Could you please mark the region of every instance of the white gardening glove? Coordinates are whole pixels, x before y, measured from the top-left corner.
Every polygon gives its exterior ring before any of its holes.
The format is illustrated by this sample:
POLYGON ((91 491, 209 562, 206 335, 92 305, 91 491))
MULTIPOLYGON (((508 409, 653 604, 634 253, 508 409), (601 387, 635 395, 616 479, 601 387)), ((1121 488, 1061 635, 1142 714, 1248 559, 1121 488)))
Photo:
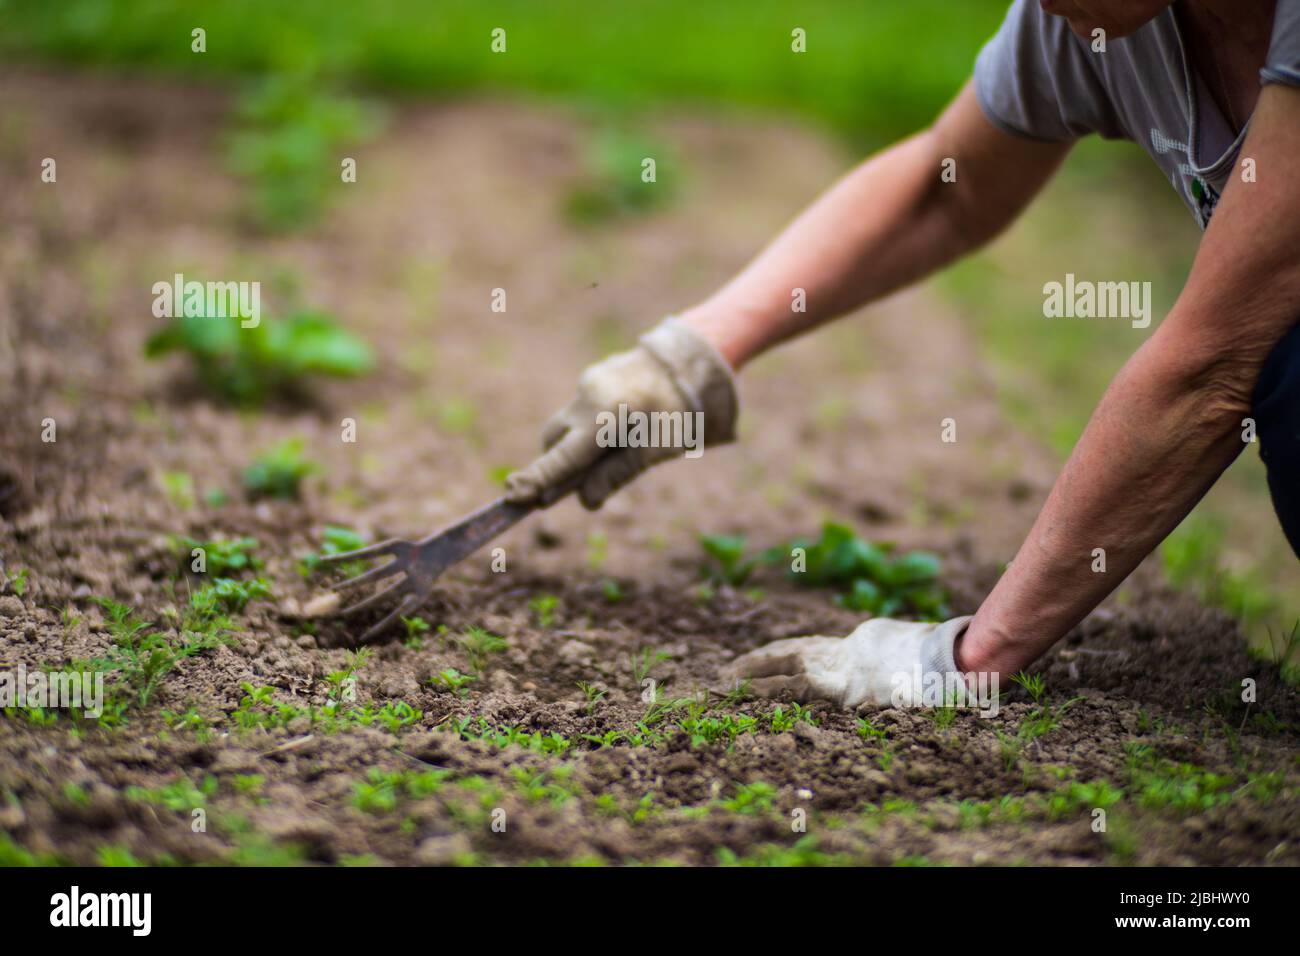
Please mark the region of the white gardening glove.
POLYGON ((926 674, 938 674, 943 682, 948 675, 959 673, 954 658, 954 642, 965 630, 971 617, 959 617, 940 624, 910 622, 881 618, 869 619, 844 638, 817 636, 778 640, 738 658, 723 669, 724 682, 728 689, 748 679, 750 692, 760 696, 775 696, 788 691, 799 701, 826 699, 849 709, 865 703, 880 706, 914 706, 926 703, 920 692, 926 674))
POLYGON ((506 479, 506 498, 519 503, 551 499, 571 481, 578 481, 578 496, 585 507, 595 510, 615 491, 654 463, 685 454, 686 448, 601 446, 601 413, 608 413, 618 420, 620 404, 629 412, 702 413, 702 433, 684 433, 710 447, 734 440, 738 408, 731 368, 712 345, 678 319, 670 317, 643 336, 635 349, 611 356, 587 368, 579 379, 577 397, 548 422, 543 431, 544 454, 506 479))

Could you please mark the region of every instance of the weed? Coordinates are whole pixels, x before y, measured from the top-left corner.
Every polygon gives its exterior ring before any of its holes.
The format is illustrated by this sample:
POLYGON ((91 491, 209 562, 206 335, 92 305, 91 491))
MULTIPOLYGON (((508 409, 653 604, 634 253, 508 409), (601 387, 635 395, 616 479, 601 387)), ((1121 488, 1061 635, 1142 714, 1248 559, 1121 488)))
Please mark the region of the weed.
POLYGON ((701 535, 699 539, 707 559, 700 572, 710 582, 740 587, 747 581, 757 565, 757 559, 745 559, 746 539, 744 535, 701 535))
POLYGON ((155 804, 177 812, 189 812, 197 808, 205 807, 209 798, 216 792, 218 786, 217 779, 211 775, 206 775, 197 785, 183 774, 173 782, 157 788, 146 788, 138 786, 130 786, 126 788, 125 795, 128 800, 155 804))
POLYGON ((196 506, 197 500, 195 488, 192 476, 184 472, 164 471, 158 474, 157 479, 165 496, 176 507, 181 510, 191 510, 196 506))
POLYGON ((738 784, 734 795, 721 803, 722 807, 729 811, 744 814, 754 814, 767 812, 771 809, 777 788, 767 782, 757 781, 749 784, 738 784))
POLYGON ((377 131, 380 117, 360 101, 321 91, 321 79, 308 69, 269 75, 242 95, 236 106, 237 126, 228 141, 228 160, 231 168, 248 182, 250 188, 248 210, 254 222, 264 230, 279 231, 310 225, 319 219, 331 195, 336 193, 339 173, 338 157, 347 144, 366 140, 377 131))
POLYGON ((472 675, 464 675, 454 668, 447 668, 434 675, 430 680, 431 685, 450 691, 460 698, 468 695, 468 685, 476 679, 472 675))
POLYGON ((572 191, 565 202, 565 212, 570 221, 580 225, 593 225, 649 212, 660 206, 673 195, 677 162, 665 146, 619 127, 612 127, 602 131, 589 142, 586 152, 587 171, 580 186, 572 191), (654 181, 643 180, 644 163, 647 158, 653 159, 656 166, 654 181))
POLYGON ((183 660, 226 643, 225 634, 214 626, 200 630, 184 629, 174 638, 154 630, 152 624, 139 618, 131 608, 105 598, 96 601, 105 611, 112 644, 104 656, 87 663, 85 670, 115 671, 121 675, 122 682, 134 692, 139 706, 146 707, 162 679, 183 660))
POLYGON ((560 602, 557 596, 549 594, 542 594, 534 597, 530 600, 528 606, 533 613, 538 627, 546 629, 551 628, 556 620, 556 612, 560 602))
POLYGON ((364 647, 347 653, 344 669, 327 673, 325 678, 327 689, 326 694, 329 701, 336 704, 345 700, 350 701, 355 699, 356 673, 367 665, 373 653, 372 648, 364 647))
POLYGON ((303 443, 301 439, 293 438, 285 441, 258 456, 244 472, 242 478, 244 487, 251 498, 270 497, 282 499, 298 499, 302 480, 319 470, 319 465, 303 457, 303 443))
POLYGON ((407 617, 403 616, 401 620, 405 629, 405 635, 402 641, 406 647, 417 650, 423 647, 424 635, 430 631, 430 625, 420 616, 407 617))
POLYGON ((599 688, 585 681, 578 681, 577 685, 587 698, 586 715, 591 716, 594 710, 601 700, 607 696, 607 691, 602 688, 599 688))
POLYGON ((486 666, 489 656, 504 651, 508 646, 506 641, 499 636, 490 633, 480 627, 469 626, 462 636, 456 639, 456 643, 465 654, 468 660, 470 671, 475 674, 481 674, 486 666))
POLYGON ((300 311, 283 320, 264 315, 255 327, 242 328, 238 317, 179 314, 146 342, 145 355, 154 359, 176 352, 187 357, 203 389, 210 394, 234 405, 254 407, 273 399, 299 400, 307 391, 308 382, 314 377, 349 378, 366 374, 373 366, 373 353, 363 341, 340 327, 333 317, 321 312, 300 311))
POLYGON ((578 789, 571 779, 573 771, 572 765, 563 764, 549 769, 540 769, 525 767, 515 767, 512 772, 516 787, 529 802, 548 801, 556 806, 560 806, 578 794, 578 789))
POLYGON ((818 849, 816 837, 810 834, 802 837, 791 846, 783 846, 776 844, 761 844, 752 848, 743 857, 727 847, 720 847, 716 852, 718 865, 730 867, 803 867, 846 866, 854 864, 853 858, 847 854, 839 853, 831 854, 818 849))
POLYGON ((28 570, 25 568, 19 568, 11 575, 6 576, 5 584, 11 593, 19 597, 24 597, 28 586, 28 570))
POLYGON ((216 577, 224 577, 250 570, 259 570, 264 563, 254 553, 259 547, 259 542, 250 536, 233 539, 214 539, 206 541, 185 537, 178 540, 182 563, 192 570, 216 577), (199 558, 193 553, 197 550, 202 552, 202 568, 195 570, 194 564, 199 558))
POLYGON ((949 616, 944 592, 937 582, 940 568, 939 559, 931 553, 916 551, 894 556, 892 544, 869 542, 855 535, 849 527, 831 522, 823 526, 821 536, 817 541, 797 540, 764 553, 767 560, 789 565, 789 574, 797 583, 811 587, 830 587, 839 591, 836 602, 852 610, 885 617, 910 612, 928 620, 941 620, 949 616), (802 560, 791 561, 791 554, 802 555, 802 560))
POLYGON ((362 811, 373 814, 392 812, 402 799, 421 799, 437 793, 444 787, 452 772, 442 769, 433 769, 421 771, 384 771, 378 768, 370 768, 365 780, 354 784, 353 804, 362 811))
POLYGON ((634 685, 639 688, 643 686, 645 681, 656 664, 671 659, 671 655, 661 651, 656 651, 648 646, 644 646, 629 655, 629 668, 632 674, 634 685))
POLYGON ((271 597, 270 586, 264 578, 258 578, 245 581, 219 577, 192 594, 190 604, 191 610, 200 618, 211 618, 222 612, 241 613, 251 601, 271 597))
MULTIPOLYGON (((368 542, 364 536, 354 530, 342 526, 326 525, 322 533, 322 542, 319 554, 307 554, 299 562, 299 572, 304 577, 309 577, 317 571, 322 558, 344 553, 365 547, 368 542)), ((340 575, 345 578, 354 576, 365 570, 366 565, 364 560, 346 563, 339 568, 340 575)))

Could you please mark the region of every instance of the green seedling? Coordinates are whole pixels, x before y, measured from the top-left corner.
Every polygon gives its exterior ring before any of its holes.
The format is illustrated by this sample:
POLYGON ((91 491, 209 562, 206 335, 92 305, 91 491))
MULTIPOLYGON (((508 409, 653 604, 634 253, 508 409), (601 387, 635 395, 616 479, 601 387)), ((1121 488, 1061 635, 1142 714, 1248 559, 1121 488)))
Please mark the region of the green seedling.
POLYGON ((265 782, 264 776, 256 774, 235 774, 232 781, 236 792, 254 799, 260 798, 265 782))
POLYGON ((319 470, 319 465, 303 457, 303 440, 294 438, 287 440, 258 456, 244 472, 242 478, 245 489, 251 498, 268 497, 283 499, 297 499, 300 494, 300 485, 305 478, 319 470))
POLYGON ((158 481, 165 495, 174 506, 181 510, 192 510, 196 505, 197 501, 193 477, 184 472, 165 471, 158 474, 158 481))
POLYGON ((624 596, 622 588, 620 584, 617 580, 611 578, 607 578, 602 580, 600 587, 603 599, 610 603, 616 603, 622 600, 624 596))
POLYGON ((608 557, 608 536, 602 531, 597 530, 589 533, 586 540, 586 561, 589 568, 594 571, 600 571, 604 566, 608 557))
POLYGON ((469 626, 462 636, 456 639, 456 643, 465 654, 468 660, 471 673, 478 675, 482 673, 490 655, 502 652, 508 647, 507 642, 502 638, 476 626, 469 626))
POLYGON ((341 328, 333 317, 321 312, 299 312, 281 321, 265 315, 255 327, 243 327, 239 316, 203 315, 177 316, 146 342, 145 355, 156 359, 175 352, 187 356, 201 385, 211 395, 237 406, 256 407, 272 399, 301 400, 308 390, 307 383, 317 377, 351 378, 363 375, 373 368, 373 353, 363 341, 341 328))
POLYGON ((1022 671, 1011 676, 1011 681, 1026 690, 1035 704, 1041 704, 1045 693, 1045 681, 1041 674, 1030 675, 1022 671))
POLYGON ((205 807, 209 798, 216 792, 218 784, 217 779, 211 775, 206 775, 197 786, 188 777, 182 776, 171 783, 161 787, 152 789, 136 786, 126 787, 125 795, 128 800, 155 804, 177 812, 189 812, 197 808, 205 807))
POLYGON ((251 601, 269 598, 272 594, 270 587, 265 579, 261 577, 245 581, 226 578, 218 578, 194 593, 191 597, 191 607, 201 615, 215 615, 220 611, 239 613, 243 611, 251 601))
POLYGON ((464 675, 454 668, 446 668, 435 675, 429 682, 434 686, 450 691, 460 698, 468 695, 468 685, 476 679, 472 675, 464 675))
POLYGON ((178 540, 182 563, 186 568, 197 573, 202 573, 215 577, 227 577, 247 571, 260 569, 264 564, 254 553, 259 547, 259 542, 251 537, 232 539, 214 539, 205 541, 186 537, 178 540), (201 560, 201 569, 194 568, 201 560))
POLYGON ((738 784, 734 796, 722 802, 722 807, 728 811, 744 814, 753 814, 764 813, 771 810, 777 787, 765 782, 758 781, 748 784, 738 784))
POLYGON ((353 804, 365 813, 378 814, 391 812, 405 799, 419 800, 435 794, 443 789, 452 772, 442 769, 434 769, 423 771, 384 771, 378 768, 368 770, 366 780, 354 784, 353 804))
POLYGON ((740 587, 747 581, 757 564, 757 559, 745 559, 746 539, 744 535, 701 535, 699 540, 707 559, 700 572, 711 583, 740 587))
POLYGON ((664 652, 655 650, 648 646, 644 646, 629 655, 629 668, 632 674, 634 685, 638 688, 642 687, 654 667, 660 662, 670 660, 672 656, 664 652))
POLYGON ((576 786, 571 780, 573 769, 571 765, 563 764, 549 769, 538 769, 526 767, 515 767, 512 772, 517 789, 531 802, 549 801, 555 806, 561 806, 579 793, 576 786))
POLYGON ((422 647, 426 635, 430 630, 430 626, 421 616, 401 617, 405 632, 403 642, 406 647, 417 650, 422 647))
MULTIPOLYGON (((357 550, 369 543, 365 537, 355 530, 340 526, 326 525, 322 533, 322 542, 319 554, 309 554, 300 559, 299 572, 304 577, 309 577, 317 571, 322 558, 357 550)), ((338 568, 342 578, 354 577, 366 569, 366 561, 346 562, 338 568)))
POLYGON ((5 583, 10 592, 19 597, 24 597, 28 586, 28 570, 25 568, 20 568, 15 571, 13 575, 7 576, 5 583))
POLYGON ((102 597, 96 601, 105 611, 112 644, 104 656, 88 663, 87 669, 118 672, 125 685, 134 691, 138 705, 142 708, 146 707, 163 678, 182 661, 227 642, 223 633, 214 626, 204 630, 183 629, 174 639, 155 630, 153 624, 138 617, 131 608, 102 597))
POLYGON ((824 524, 819 540, 795 539, 786 545, 768 550, 763 556, 766 561, 787 566, 790 577, 798 584, 810 587, 828 587, 837 590, 836 602, 852 610, 883 617, 909 613, 927 620, 941 620, 950 616, 944 593, 938 582, 940 566, 937 556, 919 551, 895 555, 892 544, 869 542, 858 537, 848 526, 832 523, 824 524))
POLYGON ((586 681, 578 681, 577 686, 584 694, 587 700, 586 712, 587 716, 591 716, 597 706, 607 695, 607 691, 592 684, 586 681))
POLYGON ((327 673, 325 680, 327 688, 327 699, 336 704, 345 700, 355 700, 356 673, 367 665, 373 654, 372 648, 364 647, 347 653, 344 669, 327 673))
POLYGON ((552 627, 556 620, 556 612, 560 602, 557 596, 549 594, 542 594, 531 599, 528 606, 532 610, 538 627, 548 629, 552 627))

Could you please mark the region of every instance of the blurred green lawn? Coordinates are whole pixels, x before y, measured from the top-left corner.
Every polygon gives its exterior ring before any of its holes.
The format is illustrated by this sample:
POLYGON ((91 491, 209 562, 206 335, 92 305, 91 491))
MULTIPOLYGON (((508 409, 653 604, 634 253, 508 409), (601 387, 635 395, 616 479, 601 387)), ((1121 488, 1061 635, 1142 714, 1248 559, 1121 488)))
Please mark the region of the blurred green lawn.
MULTIPOLYGON (((318 77, 332 85, 410 96, 449 96, 478 92, 523 93, 604 108, 628 117, 652 107, 745 108, 797 114, 824 126, 861 151, 925 125, 968 77, 976 52, 1001 21, 1007 0, 666 0, 615 3, 572 0, 370 0, 364 3, 276 0, 0 0, 0 61, 11 64, 50 62, 215 82, 280 75, 318 77), (806 30, 807 53, 791 53, 791 30, 806 30), (206 53, 191 52, 191 29, 206 29, 206 53), (491 52, 493 29, 506 30, 506 54, 491 52)), ((1025 221, 994 247, 944 274, 938 284, 977 324, 1009 414, 1064 457, 1076 439, 1103 388, 1141 338, 1110 323, 1045 321, 1041 316, 1041 283, 1066 273, 1154 281, 1157 322, 1177 296, 1195 248, 1196 230, 1158 173, 1134 147, 1085 143, 1025 221)), ((1264 625, 1280 628, 1300 614, 1300 573, 1272 520, 1257 454, 1250 450, 1163 551, 1172 578, 1243 616, 1257 640, 1264 625)))
POLYGON ((369 0, 363 3, 334 3, 327 0, 226 0, 202 4, 179 0, 0 0, 0 51, 6 60, 35 58, 207 78, 285 69, 318 71, 332 79, 395 93, 432 94, 513 89, 584 98, 599 104, 622 107, 691 101, 793 110, 815 118, 856 140, 879 141, 910 131, 933 115, 966 78, 978 48, 996 29, 1006 5, 1002 0, 657 0, 618 3, 571 0, 369 0), (490 50, 491 30, 506 29, 507 52, 499 55, 490 50), (206 29, 207 53, 191 53, 191 29, 206 29), (791 30, 805 29, 808 53, 791 53, 791 30))

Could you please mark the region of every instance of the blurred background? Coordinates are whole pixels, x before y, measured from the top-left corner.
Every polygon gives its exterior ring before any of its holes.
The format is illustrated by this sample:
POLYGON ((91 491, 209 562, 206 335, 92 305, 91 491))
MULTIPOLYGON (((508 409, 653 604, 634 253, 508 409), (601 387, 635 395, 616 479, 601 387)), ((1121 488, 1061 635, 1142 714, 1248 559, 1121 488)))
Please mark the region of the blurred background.
MULTIPOLYGON (((309 280, 324 244, 347 232, 394 268, 380 279, 394 298, 370 303, 374 311, 455 311, 456 233, 408 263, 401 234, 363 228, 367 210, 418 202, 419 160, 461 135, 468 151, 458 174, 502 208, 477 207, 482 229, 507 234, 536 189, 558 192, 545 214, 573 241, 568 269, 531 279, 572 290, 600 282, 623 293, 591 311, 585 355, 618 347, 657 316, 626 304, 655 258, 655 221, 689 227, 691 205, 729 223, 727 252, 695 274, 673 275, 682 296, 708 290, 816 192, 806 187, 928 122, 968 77, 975 55, 1006 11, 1002 0, 800 0, 660 0, 620 4, 549 0, 369 0, 363 3, 243 0, 198 5, 186 0, 0 0, 0 157, 7 175, 29 174, 51 140, 87 146, 84 164, 61 163, 60 182, 89 174, 125 208, 148 192, 142 211, 177 229, 161 244, 200 271, 211 266, 195 233, 219 225, 227 234, 221 262, 263 257, 278 279, 272 294, 298 338, 263 346, 250 374, 209 361, 225 346, 175 336, 153 340, 154 352, 189 352, 207 386, 246 409, 287 376, 276 362, 328 376, 360 373, 370 362, 357 343, 299 319, 328 296, 329 282, 309 280), (476 182, 473 152, 500 149, 537 164, 538 181, 476 182), (711 175, 694 168, 702 136, 715 169, 734 161, 755 208, 739 193, 707 206, 711 175), (552 115, 579 139, 557 181, 544 118, 552 115), (486 125, 467 130, 424 124, 422 110, 482 111, 486 125), (340 156, 358 156, 371 205, 338 189, 340 156), (663 189, 640 190, 639 161, 656 155, 663 189), (201 173, 166 156, 177 139, 206 165, 201 173), (632 245, 617 269, 601 258, 613 236, 632 245), (817 144, 801 180, 793 142, 817 144), (806 30, 807 53, 791 53, 793 29, 806 30), (786 196, 773 213, 756 201, 769 193, 786 196), (495 29, 504 29, 505 52, 491 49, 495 29), (404 165, 407 186, 382 176, 404 165), (204 51, 194 51, 193 29, 204 30, 204 51)), ((931 281, 927 301, 968 327, 1002 413, 1047 459, 1063 460, 1109 379, 1147 334, 1123 323, 1042 318, 1042 284, 1065 275, 1153 282, 1157 322, 1177 296, 1197 245, 1196 226, 1154 166, 1132 144, 1081 143, 1065 170, 1019 225, 992 247, 931 281)), ((1170 582, 1240 616, 1254 641, 1287 631, 1300 615, 1300 575, 1272 515, 1258 454, 1251 449, 1163 548, 1159 560, 1170 582)), ((24 214, 11 222, 44 223, 41 253, 13 253, 6 259, 10 349, 25 348, 17 299, 48 296, 39 285, 57 275, 77 289, 74 301, 105 322, 178 264, 158 249, 146 264, 113 245, 126 210, 81 217, 76 199, 12 198, 24 214), (19 284, 14 269, 35 269, 19 284)), ((474 433, 476 404, 444 393, 420 406, 445 433, 474 433)), ((380 359, 417 376, 437 366, 415 346, 393 346, 381 323, 367 330, 380 359)), ((937 516, 919 508, 908 520, 959 528, 991 521, 974 498, 937 516)), ((811 411, 819 428, 834 430, 845 413, 832 394, 811 411)), ((365 331, 364 307, 342 307, 340 324, 365 331)), ((148 331, 144 309, 136 309, 134 350, 148 331)))

